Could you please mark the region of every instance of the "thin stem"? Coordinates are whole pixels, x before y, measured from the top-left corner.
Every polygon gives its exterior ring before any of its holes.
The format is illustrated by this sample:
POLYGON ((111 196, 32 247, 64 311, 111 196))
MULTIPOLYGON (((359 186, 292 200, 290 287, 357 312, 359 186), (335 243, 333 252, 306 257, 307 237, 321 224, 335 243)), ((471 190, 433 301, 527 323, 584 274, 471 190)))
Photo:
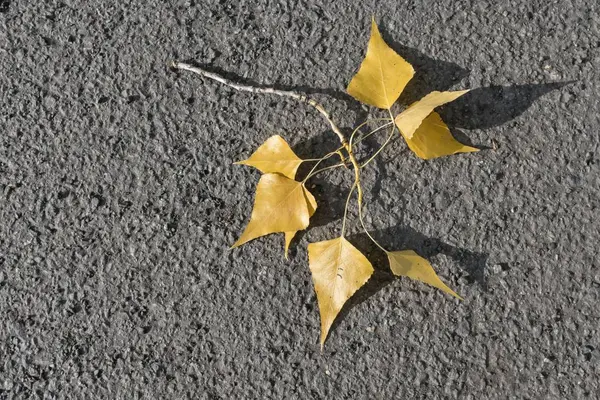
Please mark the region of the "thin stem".
MULTIPOLYGON (((307 176, 303 181, 304 184, 309 178, 313 172, 317 168, 320 163, 334 155, 337 154, 337 151, 334 151, 329 153, 323 157, 317 160, 316 164, 313 167, 309 172, 307 175, 307 176)), ((341 165, 345 165, 343 162, 341 165)))
POLYGON ((200 75, 204 77, 209 78, 237 90, 246 92, 277 95, 283 97, 288 97, 309 105, 316 109, 327 121, 330 124, 331 128, 338 137, 343 147, 347 147, 347 141, 344 135, 334 122, 328 112, 317 102, 303 94, 293 91, 280 90, 270 87, 258 87, 241 84, 231 81, 224 77, 216 73, 185 63, 173 61, 171 65, 174 69, 186 70, 200 75))
MULTIPOLYGON (((374 159, 375 159, 378 154, 387 146, 393 137, 395 132, 395 124, 392 124, 392 129, 387 139, 384 143, 365 163, 360 166, 360 168, 364 168, 367 165, 374 159)), ((390 116, 393 121, 393 116, 391 112, 392 111, 388 109, 390 116)))
MULTIPOLYGON (((363 215, 363 207, 360 201, 358 207, 359 214, 359 218, 362 227, 364 231, 373 243, 383 251, 386 253, 388 253, 386 249, 376 241, 373 237, 368 231, 365 225, 363 215)), ((386 141, 371 158, 360 167, 361 169, 365 166, 377 156, 388 144, 393 136, 395 131, 395 127, 393 115, 390 109, 388 109, 389 114, 391 119, 392 128, 391 132, 386 141)), ((359 191, 360 189, 360 182, 359 184, 359 191)), ((352 144, 352 138, 350 142, 352 144)))
POLYGON ((358 184, 354 183, 349 193, 346 201, 344 213, 343 220, 342 224, 341 237, 344 237, 346 224, 348 208, 350 199, 357 185, 358 184))
POLYGON ((322 168, 308 174, 306 178, 301 182, 304 183, 309 179, 318 174, 327 170, 343 166, 345 165, 344 163, 341 163, 322 168))
POLYGON ((348 148, 349 157, 354 169, 355 177, 354 186, 356 186, 357 190, 357 199, 359 206, 359 208, 362 203, 363 195, 362 189, 360 183, 360 165, 359 165, 357 160, 352 151, 348 148))
POLYGON ((364 231, 373 243, 386 253, 388 253, 388 251, 373 238, 366 228, 364 223, 362 209, 359 205, 359 218, 364 231))
POLYGON ((329 157, 329 152, 327 155, 322 158, 310 159, 302 159, 302 162, 317 162, 322 160, 326 157, 329 157))
MULTIPOLYGON (((384 121, 392 121, 388 118, 379 118, 375 119, 368 119, 364 122, 356 127, 351 134, 349 144, 352 149, 353 146, 353 141, 355 134, 359 132, 362 127, 371 122, 384 121)), ((367 136, 368 136, 381 128, 381 126, 374 131, 370 132, 367 136)), ((383 126, 387 126, 389 124, 387 124, 383 126)))
POLYGON ((355 141, 357 142, 352 144, 357 144, 361 142, 369 137, 383 129, 384 129, 393 124, 393 122, 389 122, 389 123, 382 125, 365 135, 360 137, 355 141))
MULTIPOLYGON (((393 121, 378 127, 364 136, 358 138, 355 144, 357 144, 371 136, 381 130, 393 124, 393 121)), ((304 162, 320 161, 329 157, 335 154, 339 154, 340 151, 345 149, 345 146, 341 146, 336 149, 322 158, 314 159, 303 159, 304 162)), ((372 119, 367 121, 359 126, 358 128, 365 125, 368 122, 372 122, 378 120, 383 120, 388 121, 391 119, 385 118, 380 119, 372 119)), ((352 132, 354 133, 357 129, 352 132)), ((352 139, 351 141, 350 143, 352 143, 352 139)))

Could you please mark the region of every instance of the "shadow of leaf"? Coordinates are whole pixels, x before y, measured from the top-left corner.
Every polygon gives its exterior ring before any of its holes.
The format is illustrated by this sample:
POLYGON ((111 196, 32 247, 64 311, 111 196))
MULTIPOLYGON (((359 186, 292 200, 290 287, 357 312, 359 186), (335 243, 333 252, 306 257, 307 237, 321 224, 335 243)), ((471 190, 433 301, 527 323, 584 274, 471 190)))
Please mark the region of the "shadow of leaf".
MULTIPOLYGON (((292 145, 293 150, 301 159, 313 159, 326 154, 335 150, 340 146, 334 133, 330 130, 326 130, 319 133, 292 145)), ((314 164, 312 161, 308 163, 303 163, 298 172, 298 176, 304 176, 314 164)), ((338 156, 332 156, 329 160, 325 161, 319 165, 319 168, 327 165, 339 162, 340 160, 338 156)))
POLYGON ((380 26, 380 30, 385 41, 415 69, 415 74, 404 90, 399 100, 401 104, 408 105, 420 99, 432 91, 443 91, 448 89, 469 75, 470 71, 452 62, 437 60, 427 56, 415 49, 406 46, 394 40, 388 33, 386 29, 380 26))
POLYGON ((501 125, 517 117, 527 110, 537 98, 573 82, 572 81, 508 86, 493 86, 474 89, 460 98, 440 109, 439 112, 445 122, 451 127, 469 129, 483 129, 501 125))
POLYGON ((0 13, 6 13, 9 11, 10 5, 10 0, 0 0, 0 13))

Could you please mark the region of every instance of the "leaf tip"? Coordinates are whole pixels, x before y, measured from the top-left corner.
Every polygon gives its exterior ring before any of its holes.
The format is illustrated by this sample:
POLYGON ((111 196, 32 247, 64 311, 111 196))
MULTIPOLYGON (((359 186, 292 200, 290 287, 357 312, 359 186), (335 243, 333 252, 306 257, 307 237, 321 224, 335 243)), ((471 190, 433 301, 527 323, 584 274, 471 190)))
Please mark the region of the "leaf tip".
POLYGON ((246 242, 241 242, 241 238, 239 239, 228 249, 232 250, 240 246, 246 242))
POLYGON ((374 14, 372 17, 371 24, 371 36, 379 37, 380 38, 381 36, 377 23, 375 19, 375 18, 374 14))
POLYGON ((438 284, 432 284, 432 282, 424 282, 432 286, 437 288, 461 301, 464 301, 464 299, 442 281, 440 279, 438 284))

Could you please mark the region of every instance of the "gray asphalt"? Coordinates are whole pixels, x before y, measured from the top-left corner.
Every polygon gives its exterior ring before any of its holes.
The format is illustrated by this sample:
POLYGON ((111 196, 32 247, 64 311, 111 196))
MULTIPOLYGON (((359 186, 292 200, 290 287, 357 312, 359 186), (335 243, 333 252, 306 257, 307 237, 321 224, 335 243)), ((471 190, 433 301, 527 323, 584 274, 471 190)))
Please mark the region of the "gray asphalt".
MULTIPOLYGON (((596 0, 315 1, 63 1, 0 0, 0 399, 38 399, 327 398, 600 399, 600 258, 598 254, 600 207, 600 10, 596 0), (342 208, 353 174, 339 169, 310 182, 319 204, 313 228, 298 237, 287 263, 282 257, 283 235, 272 235, 229 251, 248 220, 259 172, 231 163, 244 158, 275 132, 285 137, 301 157, 318 157, 338 144, 317 112, 289 100, 236 92, 193 75, 168 69, 172 59, 194 62, 241 81, 306 91, 327 106, 344 130, 379 112, 361 106, 343 92, 365 53, 371 14, 376 15, 385 39, 418 70, 399 104, 408 104, 431 90, 474 88, 473 92, 440 111, 459 139, 488 150, 426 162, 414 157, 399 138, 364 174, 369 225, 381 242, 392 250, 413 249, 430 260, 442 278, 466 299, 463 303, 421 284, 391 277, 381 254, 360 231, 354 207, 350 214, 348 238, 374 261, 377 273, 347 306, 320 353, 318 308, 307 264, 306 244, 339 236, 342 208)), ((381 135, 361 148, 363 158, 382 141, 381 135)))

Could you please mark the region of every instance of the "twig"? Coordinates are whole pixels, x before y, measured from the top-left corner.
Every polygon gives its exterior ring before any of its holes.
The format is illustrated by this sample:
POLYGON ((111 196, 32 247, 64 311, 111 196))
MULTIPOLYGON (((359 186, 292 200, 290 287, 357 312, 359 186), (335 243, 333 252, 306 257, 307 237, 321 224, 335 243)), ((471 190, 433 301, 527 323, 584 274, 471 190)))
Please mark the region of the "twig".
POLYGON ((332 119, 329 113, 325 110, 321 104, 303 94, 293 91, 288 91, 280 90, 270 87, 258 87, 241 84, 231 81, 216 73, 185 63, 173 61, 171 66, 177 69, 189 71, 219 82, 232 88, 237 90, 254 93, 269 94, 277 95, 283 97, 288 97, 309 105, 315 108, 328 122, 334 132, 338 137, 342 145, 345 149, 348 144, 345 136, 332 119))

